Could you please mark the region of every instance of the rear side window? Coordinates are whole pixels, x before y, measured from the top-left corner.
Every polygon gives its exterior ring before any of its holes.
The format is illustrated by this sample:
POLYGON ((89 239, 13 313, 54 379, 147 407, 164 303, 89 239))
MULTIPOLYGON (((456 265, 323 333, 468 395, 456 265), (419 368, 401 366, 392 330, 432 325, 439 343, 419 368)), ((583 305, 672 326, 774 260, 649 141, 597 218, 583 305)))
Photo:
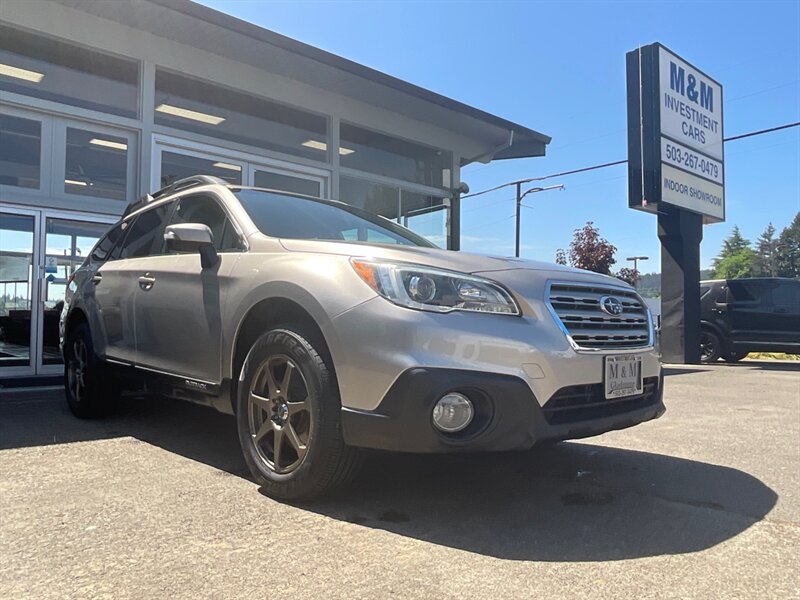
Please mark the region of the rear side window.
POLYGON ((120 250, 119 243, 128 226, 128 222, 122 222, 113 227, 96 245, 91 254, 91 261, 94 263, 101 263, 118 258, 120 250))
POLYGON ((163 234, 170 211, 174 203, 167 203, 140 213, 132 224, 123 244, 120 254, 121 259, 159 255, 164 253, 164 243, 163 234))
POLYGON ((800 313, 800 284, 788 282, 782 282, 772 289, 772 294, 773 306, 780 307, 789 308, 800 313))

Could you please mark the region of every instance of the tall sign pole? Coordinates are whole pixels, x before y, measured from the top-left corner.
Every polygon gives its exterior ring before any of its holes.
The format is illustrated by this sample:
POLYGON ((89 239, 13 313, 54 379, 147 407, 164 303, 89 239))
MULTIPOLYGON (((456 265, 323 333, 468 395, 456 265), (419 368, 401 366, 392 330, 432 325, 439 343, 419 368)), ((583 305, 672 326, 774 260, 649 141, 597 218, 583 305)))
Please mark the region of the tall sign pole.
POLYGON ((661 349, 664 362, 691 364, 700 361, 700 292, 699 288, 700 246, 703 224, 725 221, 722 85, 660 44, 656 43, 626 53, 627 84, 629 207, 657 214, 661 248, 662 310, 661 349))

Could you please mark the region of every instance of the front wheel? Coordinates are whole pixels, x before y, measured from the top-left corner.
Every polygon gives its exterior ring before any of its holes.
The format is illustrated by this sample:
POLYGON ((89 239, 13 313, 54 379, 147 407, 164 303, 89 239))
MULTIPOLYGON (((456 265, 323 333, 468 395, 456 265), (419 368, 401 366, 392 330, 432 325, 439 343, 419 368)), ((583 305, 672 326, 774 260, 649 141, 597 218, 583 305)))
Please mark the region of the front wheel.
POLYGON ((360 461, 358 451, 345 445, 342 438, 340 399, 332 371, 314 347, 300 332, 288 328, 270 330, 254 343, 245 360, 238 383, 237 402, 237 427, 245 460, 252 474, 268 495, 284 500, 303 501, 319 496, 344 483, 354 474, 360 461))
POLYGON ((119 388, 104 365, 95 355, 90 330, 87 323, 81 323, 69 333, 64 342, 65 376, 65 392, 69 408, 74 415, 80 418, 93 418, 107 416, 115 411, 119 396, 119 388))
POLYGON ((719 337, 714 332, 707 330, 702 330, 700 337, 700 359, 702 363, 714 363, 720 358, 721 344, 719 337))

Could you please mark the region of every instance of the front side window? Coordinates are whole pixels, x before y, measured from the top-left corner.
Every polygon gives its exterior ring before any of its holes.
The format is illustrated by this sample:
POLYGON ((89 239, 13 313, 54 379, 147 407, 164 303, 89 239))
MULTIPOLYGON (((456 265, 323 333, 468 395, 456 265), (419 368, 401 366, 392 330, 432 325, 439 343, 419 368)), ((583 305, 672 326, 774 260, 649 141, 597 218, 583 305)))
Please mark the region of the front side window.
POLYGON ((215 249, 221 251, 238 249, 238 238, 232 224, 218 202, 210 196, 188 196, 177 201, 176 206, 169 224, 198 223, 208 226, 211 231, 215 249))
POLYGON ((730 280, 728 283, 728 300, 742 302, 760 302, 765 291, 765 287, 761 283, 749 281, 744 281, 730 280))
POLYGON ((380 217, 359 209, 330 201, 309 199, 263 191, 243 189, 235 193, 254 223, 264 234, 278 238, 338 241, 356 243, 377 243, 435 247, 430 242, 408 230, 380 217))
POLYGON ((129 224, 127 220, 115 226, 97 243, 91 254, 91 260, 95 263, 100 263, 115 259, 118 257, 120 250, 119 244, 129 224))
POLYGON ((163 235, 169 213, 173 203, 167 203, 144 211, 136 217, 124 242, 120 254, 121 259, 141 257, 164 254, 164 242, 163 235))

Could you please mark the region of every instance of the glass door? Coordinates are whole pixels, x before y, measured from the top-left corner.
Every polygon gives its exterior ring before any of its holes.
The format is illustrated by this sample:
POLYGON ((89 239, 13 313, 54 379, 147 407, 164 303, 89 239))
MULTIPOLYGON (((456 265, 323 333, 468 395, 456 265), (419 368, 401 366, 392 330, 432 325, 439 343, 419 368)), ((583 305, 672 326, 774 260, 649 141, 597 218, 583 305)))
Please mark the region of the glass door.
POLYGON ((33 333, 35 317, 32 310, 36 304, 37 287, 34 280, 34 274, 38 248, 35 242, 38 234, 39 216, 37 212, 3 207, 0 211, 0 377, 33 374, 36 352, 36 339, 33 333))
POLYGON ((61 372, 63 363, 59 348, 59 320, 63 307, 69 279, 73 273, 82 263, 100 237, 105 233, 114 220, 100 217, 84 217, 78 218, 62 213, 44 213, 41 239, 39 277, 40 300, 38 304, 36 330, 39 351, 37 353, 36 372, 45 374, 61 372))

